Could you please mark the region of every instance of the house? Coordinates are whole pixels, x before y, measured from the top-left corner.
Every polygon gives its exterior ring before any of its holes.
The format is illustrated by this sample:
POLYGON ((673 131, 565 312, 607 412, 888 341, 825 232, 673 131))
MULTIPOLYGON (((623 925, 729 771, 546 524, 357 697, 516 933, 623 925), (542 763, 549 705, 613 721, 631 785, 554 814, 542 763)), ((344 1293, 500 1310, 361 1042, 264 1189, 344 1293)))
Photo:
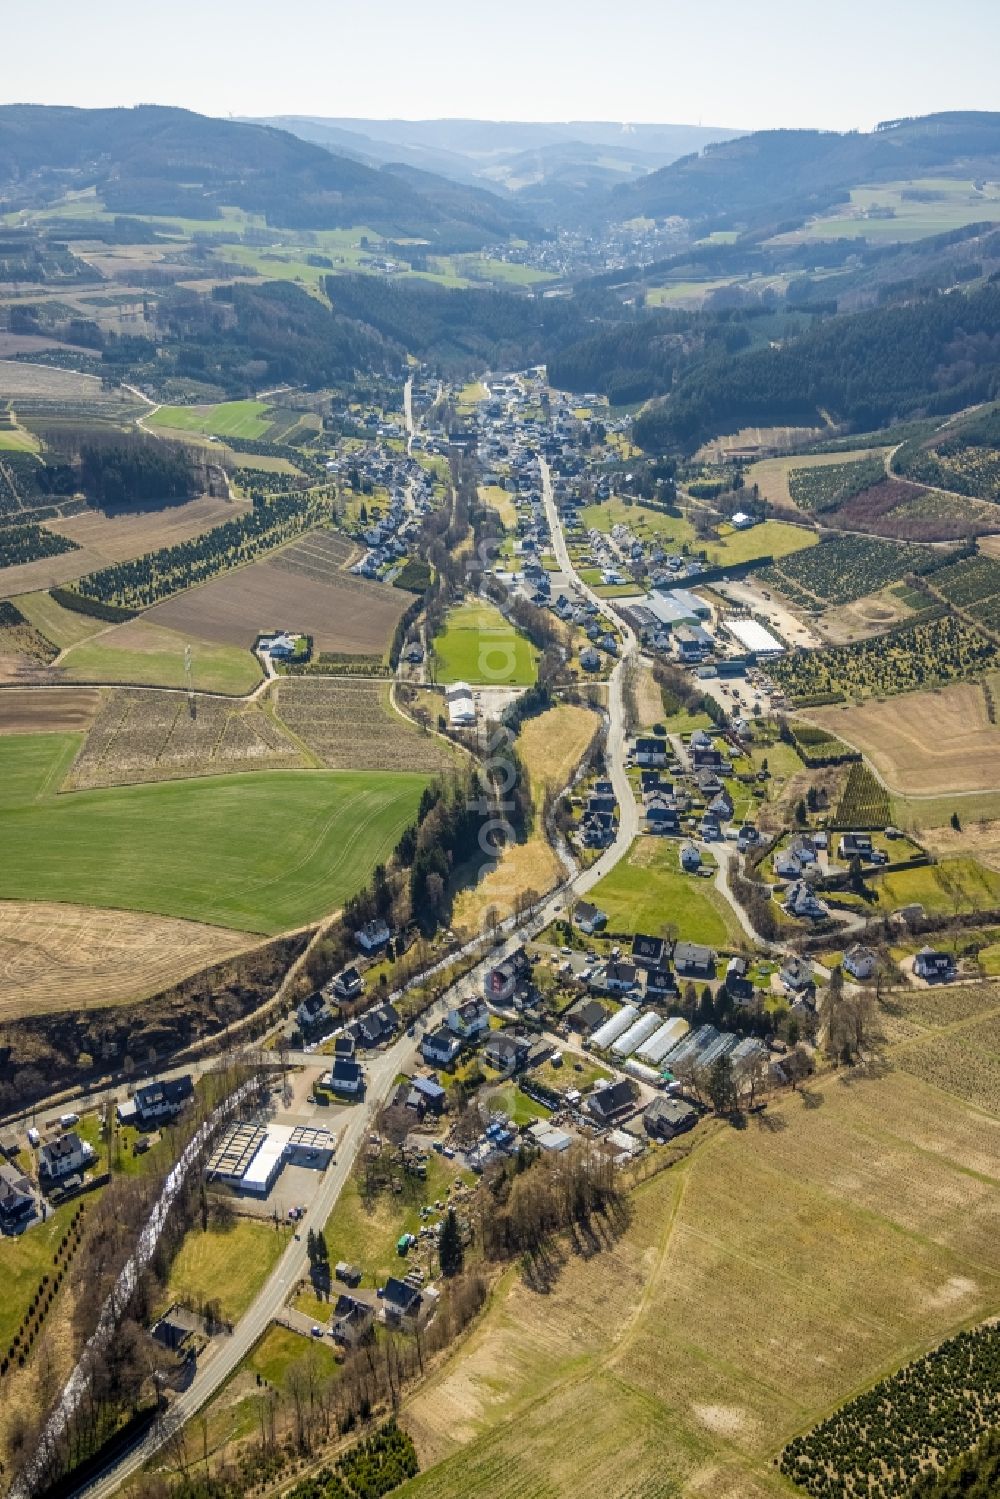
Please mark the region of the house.
POLYGON ((370 922, 354 933, 354 939, 356 943, 367 956, 380 951, 387 946, 391 938, 391 933, 384 919, 378 918, 370 922))
POLYGON ((337 1095, 352 1098, 360 1098, 364 1091, 364 1074, 362 1066, 352 1058, 344 1057, 336 1057, 332 1069, 324 1080, 327 1087, 337 1095))
POLYGON ((701 838, 705 841, 718 841, 722 836, 719 820, 714 812, 706 810, 702 817, 699 828, 701 838))
POLYGON ((647 1134, 656 1140, 667 1141, 693 1127, 698 1117, 697 1110, 691 1105, 678 1098, 661 1096, 654 1099, 644 1111, 642 1117, 643 1126, 647 1134))
POLYGON ((59 1182, 71 1175, 81 1172, 95 1156, 94 1149, 72 1130, 42 1146, 39 1155, 39 1175, 45 1182, 59 1182))
POLYGON ((510 1074, 520 1069, 525 1063, 530 1052, 530 1046, 526 1041, 507 1032, 502 1031, 491 1033, 483 1049, 484 1059, 497 1070, 506 1074, 510 1074))
POLYGON ((186 1101, 193 1096, 193 1083, 190 1075, 186 1074, 180 1077, 156 1082, 137 1088, 133 1097, 134 1115, 141 1126, 149 1127, 178 1114, 186 1101))
POLYGON ((378 1290, 378 1295, 382 1303, 382 1319, 388 1325, 398 1326, 405 1325, 414 1325, 419 1318, 423 1298, 418 1290, 395 1277, 389 1277, 383 1287, 378 1290))
POLYGON ((596 671, 600 669, 601 663, 601 658, 598 652, 591 646, 587 646, 580 651, 580 663, 583 668, 588 671, 596 671))
POLYGON ((818 898, 809 884, 804 879, 800 879, 788 887, 783 907, 787 914, 802 919, 822 919, 828 914, 827 907, 818 898))
POLYGON ((735 530, 744 530, 748 529, 754 525, 756 521, 755 517, 743 511, 736 511, 730 519, 730 523, 735 530))
POLYGON ((300 1029, 304 1032, 312 1031, 331 1019, 330 1012, 321 992, 315 991, 300 1002, 296 1010, 296 1019, 300 1029))
POLYGON ((351 1348, 358 1347, 371 1333, 375 1320, 375 1308, 368 1302, 343 1293, 338 1298, 332 1315, 330 1331, 335 1342, 344 1347, 351 1348))
POLYGON ((433 1065, 447 1066, 458 1055, 462 1047, 462 1039, 444 1025, 436 1030, 428 1033, 422 1039, 420 1049, 423 1059, 433 1065))
POLYGON ((490 1019, 488 1007, 484 999, 473 998, 448 1012, 446 1022, 450 1030, 464 1041, 472 1041, 489 1030, 490 1019))
POLYGON ((333 979, 330 987, 334 995, 340 1000, 352 1000, 359 997, 363 991, 363 984, 361 976, 357 968, 352 965, 344 970, 333 979))
POLYGON ((789 848, 782 848, 777 851, 774 857, 774 866, 775 874, 781 878, 792 880, 796 880, 801 877, 802 865, 797 855, 789 848))
POLYGON ((592 1034, 607 1018, 608 1013, 604 1006, 596 999, 586 999, 572 1009, 567 1016, 567 1022, 571 1029, 585 1036, 592 1034))
POLYGON ((604 1087, 596 1087, 585 1101, 584 1108, 597 1125, 609 1127, 632 1112, 639 1091, 635 1082, 629 1077, 604 1087))
POLYGON ((805 957, 792 955, 786 959, 779 973, 779 980, 787 991, 793 993, 801 993, 814 987, 813 968, 811 961, 805 957))
POLYGON ((694 873, 698 871, 701 865, 701 857, 700 852, 692 842, 686 842, 682 847, 680 853, 680 861, 681 867, 685 872, 694 873))
POLYGON ((364 1013, 350 1029, 356 1040, 362 1045, 371 1046, 380 1044, 390 1039, 400 1027, 399 1013, 387 1002, 364 1013))
POLYGON ((855 978, 862 981, 869 979, 874 975, 877 964, 876 954, 869 948, 860 945, 856 945, 845 953, 843 965, 844 969, 855 978))
POLYGON ((354 1056, 356 1049, 355 1037, 350 1032, 346 1031, 335 1037, 334 1043, 334 1056, 350 1058, 354 1056))
POLYGON ((646 971, 645 979, 645 995, 647 1000, 654 1003, 668 997, 675 995, 677 990, 676 978, 667 960, 661 964, 646 971))
POLYGON ((632 964, 610 959, 594 980, 595 986, 609 993, 628 993, 638 986, 638 969, 632 964))
POLYGON ((576 923, 585 934, 591 935, 607 925, 607 916, 595 906, 585 901, 578 901, 574 909, 573 918, 576 923))
POLYGON ((29 1180, 16 1165, 6 1160, 0 1163, 0 1230, 11 1231, 23 1226, 34 1215, 35 1203, 29 1180))
POLYGON ((757 828, 752 824, 747 823, 742 825, 738 831, 737 840, 737 847, 740 852, 744 852, 759 841, 759 834, 757 828))
POLYGON ((633 962, 644 968, 656 968, 662 962, 665 946, 664 939, 643 934, 636 934, 632 941, 631 954, 633 962))
POLYGON ((866 833, 849 833, 842 834, 838 846, 838 854, 840 858, 850 860, 858 856, 863 860, 870 860, 873 850, 872 837, 866 833))
POLYGON ((492 1003, 502 1005, 507 1004, 513 997, 519 985, 525 981, 531 972, 531 965, 524 948, 520 948, 507 958, 488 970, 484 982, 485 997, 492 1003))
POLYGON ((634 759, 637 766, 644 767, 662 767, 666 765, 668 757, 668 745, 665 739, 657 737, 639 737, 636 742, 634 759))
POLYGON ((680 834, 680 822, 678 810, 665 796, 653 795, 646 800, 644 811, 647 830, 650 834, 664 836, 680 834))
POLYGON ((728 995, 737 1003, 742 1005, 751 1002, 754 996, 754 988, 750 973, 750 964, 748 959, 742 956, 734 956, 728 961, 725 977, 725 988, 728 995))
POLYGON ((675 944, 673 958, 676 971, 686 977, 712 979, 715 974, 715 956, 712 949, 704 946, 684 941, 680 941, 675 944))
POLYGON ((952 955, 946 952, 935 950, 925 947, 916 954, 913 964, 913 971, 915 976, 928 982, 948 982, 956 977, 956 967, 952 955))

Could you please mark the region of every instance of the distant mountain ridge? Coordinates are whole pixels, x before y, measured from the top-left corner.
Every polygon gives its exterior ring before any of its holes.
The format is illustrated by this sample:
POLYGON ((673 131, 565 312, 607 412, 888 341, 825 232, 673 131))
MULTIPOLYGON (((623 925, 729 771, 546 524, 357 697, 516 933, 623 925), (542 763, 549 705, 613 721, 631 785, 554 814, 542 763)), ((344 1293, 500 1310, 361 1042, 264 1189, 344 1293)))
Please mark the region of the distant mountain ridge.
POLYGON ((437 248, 473 249, 490 240, 537 236, 538 226, 529 215, 482 187, 464 187, 446 179, 403 174, 335 153, 272 126, 216 119, 175 108, 145 105, 130 109, 78 109, 60 106, 0 105, 0 207, 42 207, 74 189, 96 188, 110 212, 159 214, 212 221, 226 204, 264 215, 272 225, 294 228, 325 228, 365 225, 385 235, 428 239, 437 248))

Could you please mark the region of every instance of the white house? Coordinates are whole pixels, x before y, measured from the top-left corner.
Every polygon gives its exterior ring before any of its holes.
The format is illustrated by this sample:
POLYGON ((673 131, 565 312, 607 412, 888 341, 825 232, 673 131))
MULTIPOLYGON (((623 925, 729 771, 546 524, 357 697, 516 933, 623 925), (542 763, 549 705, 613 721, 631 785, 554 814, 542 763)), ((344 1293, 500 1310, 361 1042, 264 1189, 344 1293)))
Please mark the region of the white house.
POLYGON ((452 1032, 463 1040, 472 1040, 489 1031, 489 1010, 484 999, 473 998, 448 1012, 447 1025, 452 1032))
POLYGON ((461 1038, 443 1026, 425 1035, 421 1042, 421 1054, 425 1061, 434 1065, 447 1065, 460 1053, 462 1044, 461 1038))
POLYGON ((95 1152, 88 1142, 82 1141, 73 1130, 42 1146, 39 1156, 39 1175, 43 1181, 57 1182, 70 1175, 81 1172, 95 1157, 95 1152))
POLYGON ((391 938, 391 933, 384 919, 378 918, 368 923, 354 934, 356 943, 367 955, 379 951, 387 945, 391 938))
POLYGON ((860 945, 856 945, 845 953, 843 966, 845 970, 855 978, 862 981, 872 978, 876 968, 876 954, 870 949, 860 945))

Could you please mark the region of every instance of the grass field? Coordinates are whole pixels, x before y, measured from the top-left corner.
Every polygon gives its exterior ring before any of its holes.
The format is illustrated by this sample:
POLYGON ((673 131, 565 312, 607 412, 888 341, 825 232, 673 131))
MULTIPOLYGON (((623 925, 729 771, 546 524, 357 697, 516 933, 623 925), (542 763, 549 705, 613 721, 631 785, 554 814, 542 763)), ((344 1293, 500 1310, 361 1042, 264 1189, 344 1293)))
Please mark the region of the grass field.
POLYGON ((451 1499, 479 1491, 497 1499, 618 1499, 668 1499, 760 1499, 793 1493, 772 1463, 785 1441, 883 1373, 1000 1307, 1000 1251, 996 1233, 1000 1121, 898 1071, 881 1080, 848 1083, 835 1076, 739 1132, 718 1126, 700 1130, 690 1159, 636 1190, 632 1226, 599 1256, 568 1253, 554 1290, 537 1295, 513 1272, 501 1285, 485 1318, 458 1351, 406 1404, 402 1420, 416 1441, 424 1472, 400 1491, 404 1499, 451 1499))
POLYGON ((199 1229, 190 1229, 171 1266, 168 1284, 170 1300, 178 1299, 196 1306, 203 1301, 219 1299, 225 1319, 236 1322, 248 1308, 276 1265, 287 1244, 290 1232, 287 1227, 278 1229, 272 1224, 240 1218, 228 1229, 210 1227, 206 1233, 199 1229))
POLYGON ((740 931, 728 903, 709 880, 683 873, 679 866, 679 843, 672 839, 642 836, 636 840, 625 859, 592 889, 589 898, 608 914, 608 931, 632 934, 640 931, 658 935, 667 923, 675 926, 681 939, 720 948, 739 942, 740 931))
POLYGON ((11 427, 0 426, 0 451, 31 452, 37 452, 40 445, 38 440, 32 433, 25 429, 15 425, 11 427))
POLYGON ((804 227, 777 237, 773 243, 797 243, 806 240, 861 238, 880 243, 916 240, 978 222, 1000 221, 1000 189, 994 181, 978 192, 971 181, 942 178, 890 182, 851 190, 850 204, 810 220, 804 227), (888 216, 868 216, 872 210, 890 210, 888 216))
POLYGON ((223 402, 213 406, 161 406, 146 419, 149 425, 209 435, 230 436, 253 439, 262 438, 271 425, 266 402, 253 400, 223 402))
POLYGON ((47 591, 38 591, 18 596, 15 601, 16 606, 39 632, 61 650, 76 644, 106 629, 106 624, 101 620, 64 608, 47 591))
POLYGON ((0 899, 61 901, 169 915, 244 931, 277 932, 308 922, 337 907, 366 880, 375 863, 387 857, 413 815, 426 778, 418 774, 310 771, 268 771, 57 795, 79 745, 78 735, 43 735, 0 738, 0 826, 5 854, 0 870, 0 899))
POLYGON ((808 711, 808 718, 863 751, 893 792, 913 796, 1000 789, 1000 728, 990 721, 982 684, 968 681, 933 690, 905 694, 887 701, 871 700, 856 706, 822 708, 808 711))
MULTIPOLYGON (((420 1207, 444 1198, 445 1188, 460 1176, 458 1164, 433 1153, 427 1161, 427 1180, 412 1179, 401 1196, 380 1193, 369 1207, 362 1198, 357 1174, 351 1174, 326 1224, 325 1233, 332 1263, 342 1259, 358 1265, 363 1271, 362 1286, 371 1287, 383 1284, 386 1276, 404 1274, 407 1261, 396 1253, 396 1244, 402 1233, 416 1233, 421 1225, 420 1207)), ((471 1180, 471 1173, 465 1172, 463 1180, 471 1180)))
POLYGON ((819 539, 816 532, 775 520, 768 520, 747 530, 730 532, 717 542, 707 544, 706 549, 709 560, 713 565, 732 566, 769 555, 777 559, 816 545, 819 539))
POLYGON ((52 1255, 78 1206, 74 1202, 57 1208, 45 1223, 36 1225, 20 1236, 0 1236, 0 1275, 3 1279, 4 1293, 0 1300, 0 1346, 5 1352, 16 1331, 43 1274, 53 1275, 52 1255))
POLYGON ((517 511, 512 498, 510 492, 498 485, 480 485, 478 491, 479 496, 483 503, 496 510, 505 528, 509 531, 515 530, 517 523, 517 511))
POLYGON ((133 1003, 169 987, 209 964, 218 963, 252 945, 255 939, 247 934, 214 926, 125 911, 42 901, 23 902, 2 900, 0 904, 0 972, 4 977, 0 995, 0 1022, 35 1015, 133 1003))
POLYGON ((187 684, 184 666, 185 647, 191 646, 192 682, 197 691, 242 696, 250 692, 261 680, 262 672, 258 661, 249 650, 236 645, 215 643, 165 627, 141 616, 88 637, 70 648, 58 667, 67 679, 85 682, 133 684, 161 687, 184 688, 187 684))
POLYGON ((445 631, 435 639, 434 648, 437 659, 436 680, 444 684, 463 681, 475 684, 502 685, 531 685, 536 681, 538 653, 534 646, 506 622, 494 606, 475 600, 454 607, 449 611, 445 631))
POLYGON ((928 914, 956 915, 980 909, 1000 906, 1000 873, 986 867, 972 857, 956 857, 943 860, 938 864, 890 873, 876 882, 881 906, 889 910, 913 903, 920 903, 928 914))
POLYGON ((338 1367, 336 1354, 329 1342, 309 1341, 288 1328, 273 1324, 246 1360, 245 1367, 255 1374, 259 1374, 269 1385, 280 1389, 284 1388, 289 1367, 303 1358, 315 1359, 320 1376, 333 1374, 338 1367))

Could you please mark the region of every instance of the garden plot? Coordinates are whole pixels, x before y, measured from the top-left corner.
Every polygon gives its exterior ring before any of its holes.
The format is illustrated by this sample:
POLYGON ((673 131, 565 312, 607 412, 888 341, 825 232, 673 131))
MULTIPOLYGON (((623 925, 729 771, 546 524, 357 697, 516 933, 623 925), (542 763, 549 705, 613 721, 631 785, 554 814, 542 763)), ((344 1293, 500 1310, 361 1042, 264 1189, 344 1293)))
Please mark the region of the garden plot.
POLYGON ((231 699, 198 695, 190 703, 185 693, 123 690, 109 692, 72 770, 67 784, 74 790, 262 768, 300 767, 307 763, 299 748, 260 707, 235 705, 231 699))
POLYGON ((282 678, 276 689, 276 709, 278 716, 323 765, 335 769, 417 770, 431 772, 446 771, 454 767, 454 758, 445 744, 436 736, 409 723, 391 705, 389 683, 348 677, 329 678, 305 676, 282 678))

